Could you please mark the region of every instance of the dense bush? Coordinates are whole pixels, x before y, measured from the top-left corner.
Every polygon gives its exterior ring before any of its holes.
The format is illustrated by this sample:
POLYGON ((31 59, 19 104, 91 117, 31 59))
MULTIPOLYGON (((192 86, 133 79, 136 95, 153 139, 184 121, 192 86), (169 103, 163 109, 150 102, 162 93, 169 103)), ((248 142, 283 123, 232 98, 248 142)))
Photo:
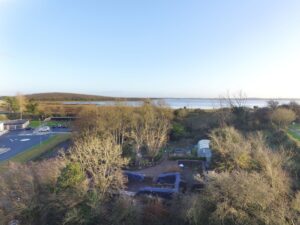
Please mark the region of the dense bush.
POLYGON ((283 225, 292 224, 292 219, 289 206, 287 201, 288 197, 286 192, 279 192, 266 177, 259 173, 250 173, 241 171, 231 173, 225 172, 210 177, 208 184, 203 193, 199 195, 195 195, 190 198, 191 205, 187 213, 190 224, 197 225, 230 225, 234 224, 239 225, 254 225, 258 224, 265 225, 283 225))
POLYGON ((293 122, 296 118, 296 115, 294 111, 288 109, 282 108, 278 108, 272 113, 271 118, 272 122, 276 124, 279 127, 283 128, 287 126, 293 122))
POLYGON ((211 135, 212 143, 212 147, 217 158, 215 164, 217 170, 224 172, 217 173, 213 173, 208 176, 208 182, 202 194, 191 195, 188 200, 193 203, 187 211, 189 223, 197 225, 208 224, 208 225, 255 224, 267 225, 276 224, 280 225, 289 224, 295 224, 299 215, 298 208, 298 193, 294 200, 290 198, 291 188, 291 181, 285 169, 288 158, 281 152, 275 152, 266 145, 263 137, 259 134, 252 135, 245 137, 232 127, 224 127, 226 128, 214 130, 211 135))
POLYGON ((297 122, 300 122, 300 106, 297 102, 293 101, 291 103, 290 101, 289 108, 295 112, 296 116, 297 122))

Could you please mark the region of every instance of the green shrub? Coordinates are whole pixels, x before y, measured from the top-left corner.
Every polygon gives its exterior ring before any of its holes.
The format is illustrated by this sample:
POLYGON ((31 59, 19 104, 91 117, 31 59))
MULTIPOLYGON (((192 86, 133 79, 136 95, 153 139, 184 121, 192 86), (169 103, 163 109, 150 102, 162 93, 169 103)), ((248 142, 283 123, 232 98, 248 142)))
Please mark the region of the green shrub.
POLYGON ((81 183, 85 180, 85 176, 84 173, 81 168, 79 163, 69 163, 62 171, 60 176, 58 177, 57 186, 58 190, 62 190, 75 187, 81 183))
POLYGON ((162 157, 165 150, 163 149, 161 149, 156 155, 154 158, 154 162, 159 161, 162 157))
POLYGON ((173 140, 177 140, 182 138, 185 137, 187 132, 186 131, 185 127, 182 125, 178 123, 174 123, 172 127, 171 133, 171 137, 173 140))
POLYGON ((197 151, 197 147, 194 147, 193 149, 192 147, 191 154, 193 157, 197 157, 198 153, 197 151))

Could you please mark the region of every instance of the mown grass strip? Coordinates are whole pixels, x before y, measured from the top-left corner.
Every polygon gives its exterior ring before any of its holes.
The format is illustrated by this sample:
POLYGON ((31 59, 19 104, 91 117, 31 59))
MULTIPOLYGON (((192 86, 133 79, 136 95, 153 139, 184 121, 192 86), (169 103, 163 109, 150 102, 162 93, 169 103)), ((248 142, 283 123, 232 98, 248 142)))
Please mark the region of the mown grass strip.
POLYGON ((298 133, 291 131, 293 130, 288 130, 287 133, 288 137, 295 142, 297 142, 295 143, 299 146, 297 147, 300 147, 300 135, 298 133))
POLYGON ((41 126, 42 122, 40 121, 39 121, 33 120, 35 121, 30 121, 30 125, 28 125, 32 128, 35 128, 41 126))
POLYGON ((40 145, 35 146, 23 152, 18 154, 10 159, 10 161, 19 162, 24 163, 22 162, 27 162, 31 160, 33 160, 45 153, 52 150, 58 145, 63 142, 68 140, 71 136, 71 134, 59 134, 61 135, 56 135, 52 137, 45 141, 40 145))
POLYGON ((69 122, 61 121, 46 121, 32 120, 31 122, 30 120, 30 125, 28 125, 32 128, 36 128, 43 125, 46 126, 57 126, 61 125, 68 126, 69 124, 69 122))

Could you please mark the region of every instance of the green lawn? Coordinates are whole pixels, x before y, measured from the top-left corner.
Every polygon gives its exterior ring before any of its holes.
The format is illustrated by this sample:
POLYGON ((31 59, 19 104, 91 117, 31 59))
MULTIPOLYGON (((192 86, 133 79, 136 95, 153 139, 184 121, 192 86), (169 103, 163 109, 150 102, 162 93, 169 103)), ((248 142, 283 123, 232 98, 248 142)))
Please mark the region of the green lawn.
POLYGON ((299 144, 300 147, 300 124, 294 124, 290 126, 287 132, 289 136, 299 144))
POLYGON ((56 126, 61 125, 68 126, 68 122, 63 122, 65 121, 60 122, 56 121, 47 121, 45 122, 37 120, 32 120, 31 122, 30 120, 30 124, 29 126, 33 128, 36 128, 42 125, 47 126, 56 126))
POLYGON ((296 123, 292 125, 291 124, 289 128, 292 129, 296 129, 300 130, 300 124, 296 123))
POLYGON ((40 145, 35 146, 17 155, 10 159, 10 161, 19 162, 25 162, 36 159, 37 158, 43 154, 48 152, 52 150, 58 145, 63 142, 68 140, 71 136, 71 134, 59 134, 61 135, 56 135, 52 137, 45 141, 40 145))
POLYGON ((43 123, 40 121, 30 121, 30 125, 29 126, 33 128, 35 128, 41 125, 43 123))

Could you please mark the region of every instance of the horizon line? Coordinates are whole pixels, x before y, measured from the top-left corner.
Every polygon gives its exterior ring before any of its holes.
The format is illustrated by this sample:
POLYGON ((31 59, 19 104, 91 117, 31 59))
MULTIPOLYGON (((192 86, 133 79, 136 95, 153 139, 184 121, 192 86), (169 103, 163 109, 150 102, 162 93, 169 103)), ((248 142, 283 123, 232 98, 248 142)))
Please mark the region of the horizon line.
MULTIPOLYGON (((84 95, 98 97, 103 97, 119 99, 168 99, 227 99, 227 97, 225 96, 220 95, 219 97, 155 97, 145 96, 141 97, 131 96, 120 96, 108 95, 94 94, 90 94, 78 92, 57 92, 53 91, 55 92, 46 92, 30 93, 26 93, 16 92, 26 96, 30 95, 47 94, 65 94, 84 95)), ((248 97, 247 96, 240 98, 240 99, 259 100, 300 100, 300 97, 248 97)), ((8 96, 11 97, 16 96, 16 94, 14 95, 0 95, 0 98, 8 96)), ((240 97, 230 96, 231 99, 239 99, 239 98, 240 97)))

